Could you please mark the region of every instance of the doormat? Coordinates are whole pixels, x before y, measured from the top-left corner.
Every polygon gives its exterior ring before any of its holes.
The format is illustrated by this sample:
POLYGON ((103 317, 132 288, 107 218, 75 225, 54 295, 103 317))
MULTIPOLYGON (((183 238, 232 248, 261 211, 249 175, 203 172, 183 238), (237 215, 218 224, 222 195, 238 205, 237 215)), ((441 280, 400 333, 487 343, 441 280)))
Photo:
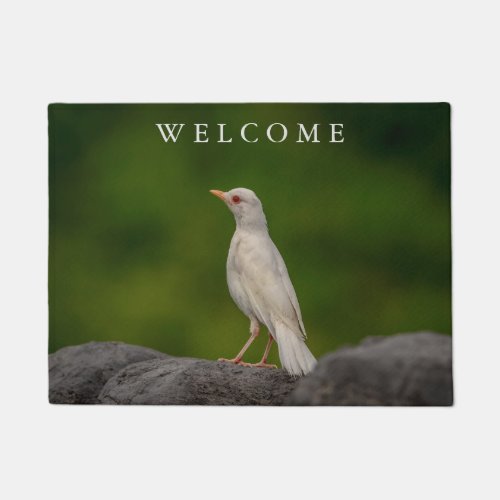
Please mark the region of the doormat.
POLYGON ((58 404, 167 405, 316 405, 446 406, 453 405, 452 366, 450 159, 450 106, 446 103, 347 104, 343 103, 80 104, 49 104, 49 402, 58 404))

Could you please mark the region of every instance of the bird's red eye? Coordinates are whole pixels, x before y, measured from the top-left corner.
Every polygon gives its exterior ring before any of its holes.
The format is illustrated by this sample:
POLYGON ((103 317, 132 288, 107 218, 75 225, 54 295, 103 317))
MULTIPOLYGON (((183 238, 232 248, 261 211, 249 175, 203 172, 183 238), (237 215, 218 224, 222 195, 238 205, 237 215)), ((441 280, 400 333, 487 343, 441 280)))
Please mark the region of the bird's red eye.
POLYGON ((239 203, 241 201, 239 196, 236 195, 232 197, 232 201, 235 203, 239 203))

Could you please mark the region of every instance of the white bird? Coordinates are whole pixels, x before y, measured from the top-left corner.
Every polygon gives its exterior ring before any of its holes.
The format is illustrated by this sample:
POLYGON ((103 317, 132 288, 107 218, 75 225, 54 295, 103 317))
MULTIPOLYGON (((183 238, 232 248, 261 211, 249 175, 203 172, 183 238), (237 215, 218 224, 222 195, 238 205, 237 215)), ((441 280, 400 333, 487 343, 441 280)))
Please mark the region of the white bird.
POLYGON ((230 294, 237 306, 250 320, 250 337, 236 357, 232 359, 221 358, 220 361, 226 361, 246 366, 265 367, 277 367, 266 363, 273 341, 277 342, 281 364, 288 373, 294 376, 299 376, 309 373, 315 366, 316 360, 305 344, 306 334, 297 297, 289 276, 284 260, 269 235, 266 218, 260 201, 253 191, 245 188, 237 188, 226 192, 212 189, 210 192, 224 201, 234 215, 236 222, 236 230, 231 241, 227 262, 227 281, 230 294), (269 337, 262 360, 255 364, 244 363, 242 359, 245 352, 259 334, 261 324, 267 326, 269 337))

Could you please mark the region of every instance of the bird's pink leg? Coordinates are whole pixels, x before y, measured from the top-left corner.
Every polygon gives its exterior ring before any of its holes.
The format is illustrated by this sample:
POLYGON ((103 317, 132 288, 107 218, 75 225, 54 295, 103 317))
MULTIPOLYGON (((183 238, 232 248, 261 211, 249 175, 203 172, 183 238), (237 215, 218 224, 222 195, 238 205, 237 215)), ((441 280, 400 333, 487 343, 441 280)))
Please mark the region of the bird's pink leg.
POLYGON ((243 366, 254 367, 275 368, 277 368, 277 366, 273 364, 268 364, 267 361, 268 356, 274 339, 273 338, 271 334, 269 334, 269 338, 262 358, 260 362, 252 364, 250 363, 241 363, 243 366))
POLYGON ((252 322, 252 326, 251 335, 249 339, 235 358, 231 359, 219 358, 218 361, 223 361, 230 362, 236 364, 245 364, 241 361, 244 354, 249 347, 257 337, 259 334, 260 329, 259 325, 252 322))

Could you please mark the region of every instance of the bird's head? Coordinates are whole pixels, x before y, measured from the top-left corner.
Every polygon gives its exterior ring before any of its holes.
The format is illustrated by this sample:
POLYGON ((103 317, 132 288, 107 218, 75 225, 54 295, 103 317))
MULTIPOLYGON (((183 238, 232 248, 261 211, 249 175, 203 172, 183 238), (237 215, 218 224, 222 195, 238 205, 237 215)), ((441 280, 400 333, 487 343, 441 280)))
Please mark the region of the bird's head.
POLYGON ((260 200, 253 191, 245 188, 236 188, 226 192, 218 190, 209 190, 212 194, 223 200, 235 217, 236 222, 238 227, 245 228, 263 228, 267 229, 267 223, 260 200))

